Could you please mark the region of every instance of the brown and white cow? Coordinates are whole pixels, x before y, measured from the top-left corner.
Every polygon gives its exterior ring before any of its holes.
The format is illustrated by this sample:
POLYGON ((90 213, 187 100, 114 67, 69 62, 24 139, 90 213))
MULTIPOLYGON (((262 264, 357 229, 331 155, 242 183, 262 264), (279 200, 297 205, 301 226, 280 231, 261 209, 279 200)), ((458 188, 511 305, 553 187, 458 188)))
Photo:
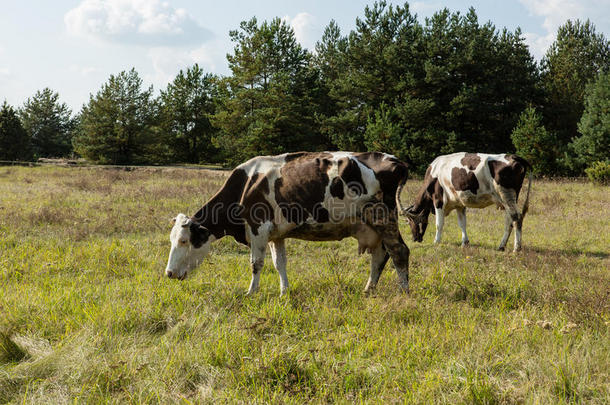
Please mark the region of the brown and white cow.
POLYGON ((493 204, 505 210, 505 231, 498 250, 504 250, 513 226, 515 227, 514 251, 521 250, 521 239, 522 221, 528 209, 529 197, 532 179, 531 165, 524 159, 516 155, 504 154, 493 155, 489 154, 461 152, 437 157, 429 166, 426 172, 423 185, 413 205, 405 209, 401 208, 402 213, 406 215, 410 224, 414 241, 421 242, 425 233, 430 212, 436 215, 436 228, 435 243, 440 243, 445 216, 455 209, 457 213, 459 226, 462 232, 462 247, 470 242, 466 232, 466 208, 483 208, 493 204), (528 187, 523 209, 519 210, 517 202, 526 172, 530 170, 528 187))
POLYGON ((287 291, 285 238, 294 238, 315 241, 340 240, 349 236, 357 238, 359 254, 365 251, 372 253, 369 278, 365 290, 374 289, 387 260, 391 257, 396 269, 400 288, 408 292, 408 268, 409 250, 398 231, 397 188, 406 182, 408 174, 407 165, 390 155, 381 153, 323 152, 315 153, 300 152, 273 156, 256 157, 235 168, 220 190, 192 218, 180 213, 175 219, 170 238, 171 248, 165 274, 171 278, 184 279, 189 271, 196 267, 208 253, 213 242, 227 235, 250 247, 252 276, 248 295, 257 290, 266 252, 266 246, 270 247, 273 263, 279 274, 281 295, 287 291))

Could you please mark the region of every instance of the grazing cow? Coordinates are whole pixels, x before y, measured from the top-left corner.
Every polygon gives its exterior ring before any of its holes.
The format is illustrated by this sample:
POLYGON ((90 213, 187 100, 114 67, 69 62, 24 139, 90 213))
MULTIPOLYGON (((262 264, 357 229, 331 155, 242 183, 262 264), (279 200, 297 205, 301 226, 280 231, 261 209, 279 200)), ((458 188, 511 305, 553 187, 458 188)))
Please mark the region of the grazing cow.
POLYGON ((374 289, 387 260, 391 257, 397 272, 399 286, 408 293, 408 268, 409 250, 398 231, 397 188, 406 182, 408 174, 407 165, 390 155, 381 153, 322 152, 316 153, 299 152, 273 156, 256 157, 235 168, 220 190, 192 218, 180 213, 175 219, 170 238, 171 249, 165 273, 171 278, 184 279, 189 271, 197 266, 209 252, 211 243, 227 235, 233 236, 236 241, 249 246, 252 275, 248 295, 257 290, 268 244, 273 263, 279 274, 281 295, 287 291, 285 238, 294 238, 313 241, 340 240, 349 236, 357 238, 359 254, 366 251, 372 254, 369 277, 365 292, 374 289))
POLYGON ((444 219, 454 208, 457 212, 458 222, 462 232, 462 247, 470 242, 466 232, 466 208, 483 208, 493 204, 505 210, 506 219, 504 235, 498 249, 504 250, 513 226, 515 227, 514 251, 521 250, 521 232, 523 219, 527 211, 532 178, 531 165, 524 159, 516 155, 502 154, 495 155, 476 153, 465 153, 461 152, 438 157, 430 164, 426 172, 423 185, 413 205, 406 209, 400 208, 402 213, 407 216, 411 228, 414 241, 421 242, 427 227, 428 217, 432 209, 436 217, 436 230, 435 243, 440 243, 444 219), (520 212, 517 204, 518 197, 527 169, 530 170, 528 188, 523 208, 520 212))

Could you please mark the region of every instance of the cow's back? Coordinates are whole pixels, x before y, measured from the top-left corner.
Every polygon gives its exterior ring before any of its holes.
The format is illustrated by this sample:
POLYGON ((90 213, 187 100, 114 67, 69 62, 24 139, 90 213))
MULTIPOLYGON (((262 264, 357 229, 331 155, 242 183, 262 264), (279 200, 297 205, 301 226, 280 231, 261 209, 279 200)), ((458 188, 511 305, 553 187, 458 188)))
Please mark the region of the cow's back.
POLYGON ((258 223, 269 221, 275 224, 330 223, 338 220, 332 216, 337 215, 342 220, 357 215, 360 208, 373 198, 383 196, 383 200, 394 210, 394 195, 399 182, 405 180, 407 175, 407 166, 391 155, 375 152, 363 153, 341 152, 297 152, 274 156, 266 156, 254 158, 236 168, 244 172, 247 177, 240 201, 244 207, 246 220, 253 227, 258 223), (255 215, 249 213, 256 211, 255 215))

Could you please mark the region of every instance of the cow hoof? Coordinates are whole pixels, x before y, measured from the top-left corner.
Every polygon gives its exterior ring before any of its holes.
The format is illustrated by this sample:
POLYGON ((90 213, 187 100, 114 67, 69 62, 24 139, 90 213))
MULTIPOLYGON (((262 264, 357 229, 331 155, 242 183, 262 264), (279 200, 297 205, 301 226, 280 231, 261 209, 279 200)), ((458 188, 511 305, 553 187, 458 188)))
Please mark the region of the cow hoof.
POLYGON ((461 245, 462 248, 465 248, 470 246, 469 241, 465 241, 467 242, 463 242, 461 245))
POLYGON ((504 251, 505 249, 505 247, 501 246, 498 248, 498 251, 504 251))

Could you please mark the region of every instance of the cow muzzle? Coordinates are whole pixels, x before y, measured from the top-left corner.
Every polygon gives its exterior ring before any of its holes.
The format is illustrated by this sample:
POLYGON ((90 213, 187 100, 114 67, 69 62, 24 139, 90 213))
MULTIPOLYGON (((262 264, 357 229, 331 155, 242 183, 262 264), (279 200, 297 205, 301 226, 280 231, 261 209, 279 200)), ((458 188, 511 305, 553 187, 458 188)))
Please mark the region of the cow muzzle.
POLYGON ((166 276, 171 279, 174 279, 183 280, 186 278, 187 274, 186 270, 182 275, 179 276, 177 272, 170 269, 166 269, 165 272, 166 276))

